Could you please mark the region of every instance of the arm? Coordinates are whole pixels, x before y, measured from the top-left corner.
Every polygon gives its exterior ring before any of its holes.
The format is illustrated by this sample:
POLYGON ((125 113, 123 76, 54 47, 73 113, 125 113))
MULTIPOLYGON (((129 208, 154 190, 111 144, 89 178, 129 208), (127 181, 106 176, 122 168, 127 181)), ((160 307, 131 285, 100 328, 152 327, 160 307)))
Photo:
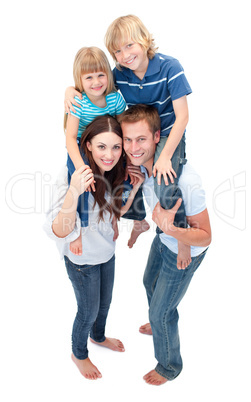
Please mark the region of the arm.
POLYGON ((79 119, 73 115, 69 114, 67 119, 66 136, 66 144, 67 150, 76 170, 80 168, 81 166, 85 164, 80 154, 79 149, 77 142, 77 138, 79 123, 79 119))
POLYGON ((73 106, 71 105, 79 106, 74 97, 77 96, 81 99, 82 99, 82 94, 79 92, 73 87, 68 87, 65 92, 64 107, 65 105, 65 112, 69 114, 71 110, 72 111, 75 112, 75 110, 73 106))
POLYGON ((166 185, 168 184, 168 177, 173 184, 173 176, 176 177, 176 174, 172 167, 171 159, 175 150, 177 147, 184 133, 186 126, 188 122, 189 115, 188 110, 187 100, 186 95, 182 97, 173 101, 173 106, 176 119, 165 145, 158 159, 153 168, 154 178, 157 173, 157 181, 159 185, 161 182, 161 176, 162 174, 166 185))
POLYGON ((211 230, 209 218, 207 209, 196 215, 187 217, 188 225, 189 223, 190 228, 178 228, 173 225, 174 217, 178 209, 181 204, 182 199, 179 199, 173 208, 169 210, 166 210, 161 207, 159 203, 155 206, 152 217, 153 221, 157 224, 164 233, 173 237, 187 245, 194 246, 198 246, 205 247, 210 245, 211 239, 211 230))
POLYGON ((75 225, 76 217, 76 213, 78 201, 78 197, 85 191, 88 186, 90 186, 94 179, 93 174, 90 168, 85 165, 73 173, 68 191, 67 192, 61 209, 52 224, 52 229, 54 233, 57 237, 62 238, 67 237, 73 230, 75 225))

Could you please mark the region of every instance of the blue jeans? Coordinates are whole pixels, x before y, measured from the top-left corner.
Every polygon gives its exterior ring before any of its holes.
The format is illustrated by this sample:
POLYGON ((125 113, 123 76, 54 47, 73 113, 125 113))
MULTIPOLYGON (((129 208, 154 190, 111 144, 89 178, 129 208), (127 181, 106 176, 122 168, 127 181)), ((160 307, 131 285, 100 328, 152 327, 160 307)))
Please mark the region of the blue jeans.
POLYGON ((180 352, 180 345, 178 327, 178 321, 179 317, 177 308, 184 295, 195 272, 201 263, 206 253, 206 250, 196 257, 193 257, 189 266, 184 270, 177 270, 177 255, 172 252, 162 243, 157 235, 153 241, 143 279, 147 295, 149 307, 149 318, 152 330, 155 355, 158 363, 155 369, 157 373, 171 381, 178 376, 182 369, 182 360, 180 352))
MULTIPOLYGON (((154 190, 161 204, 162 208, 167 209, 171 209, 175 204, 179 198, 182 198, 182 193, 178 185, 178 181, 180 176, 182 172, 183 166, 186 162, 185 153, 185 136, 184 134, 171 159, 173 170, 176 172, 177 178, 174 178, 174 183, 171 183, 169 177, 168 178, 169 184, 166 186, 162 175, 161 178, 161 183, 159 186, 157 183, 157 176, 155 177, 154 182, 154 190)), ((187 227, 186 215, 185 210, 184 204, 183 200, 181 205, 175 216, 174 222, 175 226, 182 227, 187 227)), ((166 143, 168 137, 161 137, 160 141, 157 145, 154 160, 154 164, 156 163, 166 143)), ((162 231, 158 230, 157 232, 159 233, 162 231)))
POLYGON ((81 360, 88 358, 87 340, 89 335, 95 342, 102 342, 106 339, 105 334, 105 329, 106 321, 112 297, 114 279, 115 257, 114 255, 108 262, 96 265, 77 265, 73 263, 65 256, 65 263, 68 275, 73 287, 75 293, 78 309, 73 326, 72 335, 72 351, 75 357, 81 360))

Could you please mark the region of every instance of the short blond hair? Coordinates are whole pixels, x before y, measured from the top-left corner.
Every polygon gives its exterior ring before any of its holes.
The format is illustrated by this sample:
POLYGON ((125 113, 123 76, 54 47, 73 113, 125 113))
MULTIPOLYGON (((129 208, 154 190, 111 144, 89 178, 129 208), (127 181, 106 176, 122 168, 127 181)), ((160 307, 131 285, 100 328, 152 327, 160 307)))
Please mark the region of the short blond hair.
POLYGON ((81 92, 84 91, 81 78, 81 75, 95 72, 99 72, 99 71, 103 72, 107 75, 108 79, 108 83, 107 88, 104 94, 106 95, 116 90, 114 84, 113 77, 110 65, 108 60, 104 52, 100 49, 96 47, 83 47, 76 54, 73 66, 73 75, 76 89, 81 92))
POLYGON ((152 59, 156 53, 158 48, 155 45, 152 36, 139 18, 134 15, 126 15, 128 16, 123 16, 116 19, 112 23, 108 28, 105 37, 105 44, 109 52, 113 58, 116 63, 115 53, 121 45, 125 44, 127 40, 131 40, 141 45, 146 52, 149 59, 152 59))

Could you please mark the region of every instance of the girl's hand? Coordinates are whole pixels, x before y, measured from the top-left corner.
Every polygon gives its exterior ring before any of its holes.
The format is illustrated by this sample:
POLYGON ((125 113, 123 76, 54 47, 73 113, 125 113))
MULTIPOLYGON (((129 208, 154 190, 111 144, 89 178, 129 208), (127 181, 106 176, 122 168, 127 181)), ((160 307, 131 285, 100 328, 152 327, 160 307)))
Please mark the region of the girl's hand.
POLYGON ((68 87, 65 92, 65 97, 64 101, 65 113, 70 113, 70 111, 76 112, 76 111, 73 106, 74 105, 79 107, 79 105, 74 98, 76 96, 78 96, 81 100, 82 98, 82 94, 79 92, 73 87, 68 87))
POLYGON ((145 176, 141 171, 139 166, 129 165, 128 164, 127 169, 129 174, 131 178, 131 182, 130 182, 133 186, 134 189, 139 189, 139 188, 144 181, 145 180, 145 176))
POLYGON ((160 155, 158 159, 153 168, 153 174, 155 178, 157 174, 157 184, 160 185, 161 183, 161 175, 163 175, 163 178, 166 186, 167 185, 169 184, 168 180, 168 176, 172 184, 173 182, 174 184, 174 178, 178 178, 177 177, 176 173, 172 167, 172 164, 170 159, 166 160, 165 156, 160 155))
POLYGON ((79 168, 79 169, 75 170, 71 177, 70 188, 79 196, 86 191, 87 188, 93 184, 94 180, 94 176, 92 171, 88 165, 84 165, 79 168))

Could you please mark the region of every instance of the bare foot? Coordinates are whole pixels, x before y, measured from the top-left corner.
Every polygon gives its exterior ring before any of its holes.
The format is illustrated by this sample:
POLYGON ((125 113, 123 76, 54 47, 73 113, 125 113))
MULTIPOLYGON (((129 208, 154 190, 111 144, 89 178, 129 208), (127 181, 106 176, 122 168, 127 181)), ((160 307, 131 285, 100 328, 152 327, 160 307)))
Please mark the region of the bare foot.
POLYGON ((140 234, 149 230, 150 226, 146 220, 145 219, 141 221, 136 221, 135 219, 134 223, 130 238, 128 242, 128 247, 131 248, 132 248, 137 239, 140 234))
POLYGON ((70 243, 70 250, 73 254, 78 255, 82 255, 82 236, 80 233, 80 235, 77 239, 70 243))
POLYGON ((151 371, 142 378, 149 384, 154 385, 161 385, 167 382, 168 380, 159 374, 154 370, 151 371))
POLYGON ((150 335, 152 335, 152 331, 150 323, 146 323, 148 324, 143 325, 139 328, 139 332, 143 334, 150 335))
POLYGON ((125 350, 123 343, 119 340, 112 338, 106 338, 104 342, 97 342, 90 338, 91 342, 100 346, 102 346, 110 349, 114 351, 124 352, 125 350))
POLYGON ((183 270, 186 269, 191 262, 191 248, 190 246, 185 244, 180 241, 178 241, 178 248, 177 263, 177 267, 179 270, 183 270))
POLYGON ((83 359, 85 360, 81 360, 77 359, 72 353, 72 359, 78 368, 81 374, 87 379, 91 380, 95 380, 102 377, 101 373, 99 371, 96 366, 93 365, 89 358, 83 359))

